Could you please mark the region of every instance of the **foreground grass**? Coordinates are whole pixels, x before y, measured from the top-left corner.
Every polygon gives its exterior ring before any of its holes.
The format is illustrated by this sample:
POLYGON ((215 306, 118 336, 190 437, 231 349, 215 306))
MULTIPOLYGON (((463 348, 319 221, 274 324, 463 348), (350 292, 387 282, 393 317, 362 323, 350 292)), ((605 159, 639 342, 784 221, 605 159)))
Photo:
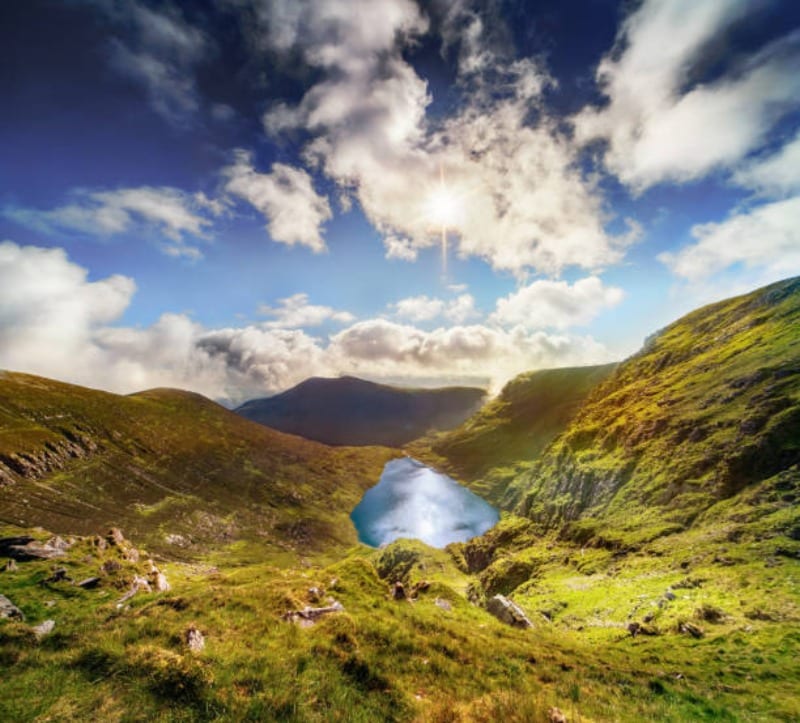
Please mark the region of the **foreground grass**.
MULTIPOLYGON (((113 580, 92 591, 61 584, 41 584, 54 564, 46 561, 19 563, 18 570, 0 572, 0 589, 24 610, 26 623, 0 622, 0 719, 11 721, 81 720, 496 721, 547 721, 549 707, 556 706, 572 721, 701 720, 792 721, 800 717, 799 599, 800 562, 789 538, 732 542, 713 532, 692 532, 621 557, 603 549, 582 549, 553 539, 533 540, 528 521, 507 517, 490 537, 441 551, 403 540, 379 552, 357 546, 335 563, 280 566, 253 561, 253 549, 231 546, 220 565, 175 562, 165 567, 173 590, 159 594, 140 593, 119 609, 113 580), (503 585, 503 575, 517 569, 511 593, 534 621, 534 629, 516 630, 501 624, 469 600, 503 585), (329 596, 342 603, 345 611, 325 616, 305 629, 282 619, 284 612, 324 603, 329 596), (390 582, 404 580, 407 590, 424 578, 431 585, 413 601, 390 599, 390 582), (470 547, 489 546, 488 567, 469 574, 466 564, 470 547), (199 628, 207 642, 202 652, 190 652, 186 642, 188 628, 199 628), (56 619, 56 630, 37 641, 28 627, 48 618, 56 619), (649 616, 648 635, 630 636, 626 625, 649 616), (703 630, 701 639, 678 631, 683 620, 703 630), (519 584, 518 568, 524 561, 528 574, 519 584), (318 588, 320 601, 311 603, 309 588, 318 588)), ((74 578, 90 571, 113 552, 98 554, 79 541, 65 563, 74 578)))

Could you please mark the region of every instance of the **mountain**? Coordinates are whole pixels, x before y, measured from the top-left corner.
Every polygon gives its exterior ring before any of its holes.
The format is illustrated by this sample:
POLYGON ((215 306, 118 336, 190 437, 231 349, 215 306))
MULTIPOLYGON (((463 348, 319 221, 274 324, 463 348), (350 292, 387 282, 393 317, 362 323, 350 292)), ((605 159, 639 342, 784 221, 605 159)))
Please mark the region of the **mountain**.
POLYGON ((357 538, 347 517, 366 489, 377 482, 384 463, 396 453, 383 449, 335 449, 254 424, 199 395, 168 389, 157 389, 125 397, 18 373, 2 372, 0 376, 0 521, 21 526, 42 526, 59 533, 90 534, 113 524, 154 549, 172 555, 190 555, 211 546, 245 540, 283 550, 353 544, 357 538))
POLYGON ((0 555, 16 557, 0 564, 0 720, 124 720, 453 721, 800 721, 800 599, 796 588, 800 573, 800 279, 793 279, 692 312, 649 339, 642 351, 617 366, 546 371, 523 375, 472 419, 454 432, 427 436, 412 447, 458 468, 475 490, 492 493, 506 507, 499 523, 484 535, 437 551, 416 540, 399 540, 379 550, 357 545, 347 514, 395 451, 381 448, 332 448, 258 426, 196 395, 161 389, 123 398, 16 373, 0 376, 0 555), (529 620, 530 628, 505 624, 490 611, 514 609, 529 620), (18 554, 22 541, 26 549, 58 551, 53 559, 18 554), (153 590, 155 562, 173 588, 153 590), (123 526, 128 542, 106 531, 109 524, 123 526))
POLYGON ((592 393, 573 420, 532 469, 515 482, 505 502, 527 516, 547 524, 572 523, 576 533, 588 538, 597 535, 626 543, 682 529, 721 513, 722 501, 747 498, 779 504, 800 488, 800 277, 694 311, 650 338, 642 350, 624 363, 592 393))
POLYGON ((532 463, 546 447, 567 425, 591 390, 616 368, 615 364, 595 366, 541 370, 521 374, 506 384, 501 393, 456 429, 427 437, 411 449, 458 478, 466 481, 471 488, 493 503, 499 501, 511 479, 521 471, 521 467, 532 463))
POLYGON ((279 395, 247 402, 234 411, 248 419, 281 431, 332 445, 370 445, 401 446, 433 429, 448 429, 458 425, 479 408, 485 396, 485 390, 468 387, 453 387, 434 389, 407 389, 378 384, 351 377, 343 377, 335 379, 312 378, 279 395))

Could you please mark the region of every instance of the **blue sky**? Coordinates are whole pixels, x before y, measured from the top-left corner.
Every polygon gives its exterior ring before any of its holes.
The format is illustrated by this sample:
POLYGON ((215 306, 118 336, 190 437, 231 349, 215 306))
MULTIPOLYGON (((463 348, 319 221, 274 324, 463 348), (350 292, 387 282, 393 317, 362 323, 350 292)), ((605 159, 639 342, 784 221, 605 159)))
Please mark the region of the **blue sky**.
POLYGON ((0 366, 122 392, 165 385, 194 389, 226 403, 280 391, 312 375, 351 374, 409 384, 464 382, 497 385, 527 369, 605 362, 635 352, 646 335, 694 307, 800 273, 800 5, 785 0, 516 2, 497 0, 205 0, 188 3, 138 0, 32 0, 0 6, 0 158, 0 366))

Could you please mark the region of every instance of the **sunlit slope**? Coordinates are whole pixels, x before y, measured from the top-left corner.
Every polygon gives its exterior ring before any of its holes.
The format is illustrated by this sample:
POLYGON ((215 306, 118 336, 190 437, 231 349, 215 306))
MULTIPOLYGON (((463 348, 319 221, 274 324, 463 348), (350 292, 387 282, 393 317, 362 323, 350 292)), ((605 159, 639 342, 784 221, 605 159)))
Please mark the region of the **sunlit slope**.
POLYGON ((334 379, 312 378, 281 394, 269 398, 250 400, 235 411, 246 418, 279 430, 332 445, 377 445, 400 446, 434 429, 450 429, 460 424, 480 407, 486 394, 483 389, 468 387, 450 387, 434 389, 418 389, 394 387, 350 377, 334 379))
POLYGON ((270 430, 247 420, 198 395, 162 388, 130 396, 119 396, 18 373, 0 374, 0 519, 10 524, 43 526, 56 532, 93 533, 112 523, 153 548, 185 555, 207 546, 249 539, 300 552, 355 542, 356 536, 347 516, 365 490, 377 481, 384 463, 394 454, 385 448, 335 449, 270 430))
POLYGON ((800 484, 800 279, 795 278, 697 310, 652 336, 642 351, 625 362, 591 394, 574 419, 531 470, 517 478, 505 501, 536 521, 557 525, 573 520, 572 532, 587 539, 596 535, 607 540, 632 541, 687 528, 720 501, 745 505, 755 514, 766 514, 776 506, 792 506, 800 484))
POLYGON ((424 457, 433 452, 430 459, 467 484, 492 502, 500 501, 508 483, 519 471, 519 465, 533 462, 551 441, 565 428, 591 390, 614 370, 615 364, 594 366, 540 370, 521 374, 508 383, 497 397, 489 402, 458 428, 423 440, 426 450, 418 450, 424 457))

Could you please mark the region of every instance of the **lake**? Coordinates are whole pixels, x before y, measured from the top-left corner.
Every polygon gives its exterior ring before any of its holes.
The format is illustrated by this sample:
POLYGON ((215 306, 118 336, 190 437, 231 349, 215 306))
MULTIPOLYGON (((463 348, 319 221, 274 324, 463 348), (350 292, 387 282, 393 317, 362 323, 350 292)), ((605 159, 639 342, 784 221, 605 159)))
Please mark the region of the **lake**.
POLYGON ((431 546, 440 548, 452 542, 465 541, 486 532, 499 521, 499 513, 491 505, 452 479, 411 458, 407 457, 390 461, 385 467, 378 483, 367 491, 350 516, 361 541, 370 546, 379 547, 399 538, 416 538, 431 546))

